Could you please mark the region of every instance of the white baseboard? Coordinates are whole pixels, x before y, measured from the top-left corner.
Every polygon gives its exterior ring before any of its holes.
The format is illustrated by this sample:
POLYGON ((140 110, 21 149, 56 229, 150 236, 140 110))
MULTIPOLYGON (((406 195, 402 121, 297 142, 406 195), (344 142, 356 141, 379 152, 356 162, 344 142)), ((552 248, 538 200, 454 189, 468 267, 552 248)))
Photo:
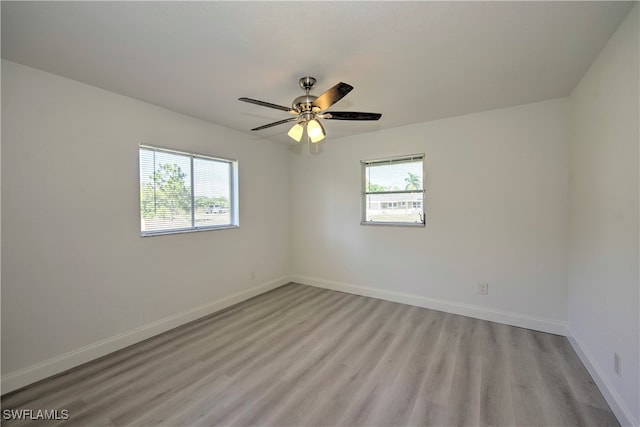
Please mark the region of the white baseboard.
POLYGON ((640 421, 636 419, 627 407, 596 361, 588 349, 569 325, 568 327, 568 339, 574 349, 606 400, 620 423, 624 427, 629 426, 640 427, 640 421))
POLYGON ((285 276, 237 293, 219 300, 213 301, 185 312, 174 315, 129 331, 74 350, 53 358, 2 376, 1 383, 2 394, 15 390, 108 354, 203 317, 288 283, 290 278, 285 276))
POLYGON ((491 309, 477 306, 428 298, 423 296, 384 290, 357 285, 343 283, 312 277, 297 275, 291 275, 291 281, 312 286, 391 301, 476 318, 544 332, 567 336, 566 322, 491 309))

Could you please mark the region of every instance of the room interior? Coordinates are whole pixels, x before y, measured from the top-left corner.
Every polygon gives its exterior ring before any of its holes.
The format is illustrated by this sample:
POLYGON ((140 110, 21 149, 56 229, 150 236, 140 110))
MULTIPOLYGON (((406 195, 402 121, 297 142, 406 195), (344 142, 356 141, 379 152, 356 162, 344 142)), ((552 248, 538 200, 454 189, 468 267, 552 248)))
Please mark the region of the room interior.
POLYGON ((640 426, 640 278, 639 274, 640 10, 637 2, 334 2, 43 2, 2 2, 1 286, 2 394, 8 393, 207 316, 292 282, 485 320, 566 337, 621 425, 640 426), (238 160, 239 228, 141 237, 138 150, 143 144, 238 160), (361 161, 424 153, 425 227, 361 226, 361 161), (316 77, 316 96, 341 81, 355 88, 334 107, 338 110, 382 113, 380 121, 325 121, 326 138, 317 144, 291 144, 288 124, 257 131, 250 129, 288 117, 286 113, 237 101, 244 96, 284 105, 300 95, 299 77, 316 77), (488 294, 478 294, 478 284, 488 284, 488 294))

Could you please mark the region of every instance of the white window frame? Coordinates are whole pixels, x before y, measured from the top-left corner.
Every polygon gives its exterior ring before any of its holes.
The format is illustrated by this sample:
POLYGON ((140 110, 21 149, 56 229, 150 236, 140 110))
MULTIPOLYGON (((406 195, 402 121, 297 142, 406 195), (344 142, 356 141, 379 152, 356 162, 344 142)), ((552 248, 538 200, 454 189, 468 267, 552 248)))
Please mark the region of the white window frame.
MULTIPOLYGON (((386 226, 419 227, 425 227, 426 223, 425 204, 425 187, 424 183, 425 177, 425 156, 423 152, 419 154, 406 155, 370 160, 365 160, 361 161, 361 225, 386 226), (422 164, 422 173, 423 181, 421 190, 396 190, 380 192, 369 192, 367 189, 367 181, 366 177, 367 167, 379 164, 390 164, 411 161, 420 160, 422 164), (421 194, 421 202, 422 216, 421 214, 422 221, 414 222, 386 221, 367 221, 367 196, 372 194, 421 194)), ((400 204, 397 202, 390 203, 396 203, 399 208, 400 204)))
MULTIPOLYGON (((239 228, 238 187, 238 162, 237 160, 211 156, 144 144, 140 144, 138 151, 138 159, 140 163, 140 150, 142 149, 184 156, 190 158, 191 196, 191 227, 154 230, 142 230, 142 223, 140 226, 140 236, 144 237, 205 231, 226 229, 239 228), (230 224, 201 226, 195 225, 195 211, 194 180, 193 171, 194 159, 200 159, 221 162, 229 164, 229 202, 230 224)), ((141 206, 142 202, 139 198, 138 214, 142 215, 141 206)), ((141 195, 142 178, 143 177, 139 176, 139 192, 141 195)), ((140 164, 138 166, 138 173, 140 176, 140 164)))

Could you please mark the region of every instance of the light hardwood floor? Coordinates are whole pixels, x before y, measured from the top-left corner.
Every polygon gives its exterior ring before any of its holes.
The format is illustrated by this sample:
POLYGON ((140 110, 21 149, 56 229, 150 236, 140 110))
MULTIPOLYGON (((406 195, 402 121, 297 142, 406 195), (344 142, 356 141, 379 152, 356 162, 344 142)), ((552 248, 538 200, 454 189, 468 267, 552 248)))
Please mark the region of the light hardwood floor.
MULTIPOLYGON (((2 396, 2 409, 67 409, 71 418, 65 422, 37 421, 31 425, 100 426, 194 425, 273 426, 584 426, 618 426, 617 421, 566 338, 446 313, 291 283, 280 288, 13 393, 2 396)), ((30 425, 23 421, 2 422, 6 426, 30 425)))

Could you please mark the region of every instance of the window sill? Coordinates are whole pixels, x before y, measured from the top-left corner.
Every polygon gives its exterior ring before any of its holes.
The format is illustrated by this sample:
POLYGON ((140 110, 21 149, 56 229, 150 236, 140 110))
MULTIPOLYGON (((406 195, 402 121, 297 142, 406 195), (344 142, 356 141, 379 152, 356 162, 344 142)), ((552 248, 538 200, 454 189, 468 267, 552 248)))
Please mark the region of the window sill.
POLYGON ((374 222, 370 221, 362 221, 361 220, 360 225, 373 226, 386 226, 409 227, 420 227, 424 228, 426 224, 424 223, 410 223, 388 222, 382 222, 378 221, 374 222))
POLYGON ((170 230, 156 231, 152 231, 140 232, 140 237, 151 237, 164 235, 179 234, 192 233, 209 231, 222 230, 232 229, 239 228, 239 225, 226 225, 224 226, 206 227, 183 229, 170 230))

